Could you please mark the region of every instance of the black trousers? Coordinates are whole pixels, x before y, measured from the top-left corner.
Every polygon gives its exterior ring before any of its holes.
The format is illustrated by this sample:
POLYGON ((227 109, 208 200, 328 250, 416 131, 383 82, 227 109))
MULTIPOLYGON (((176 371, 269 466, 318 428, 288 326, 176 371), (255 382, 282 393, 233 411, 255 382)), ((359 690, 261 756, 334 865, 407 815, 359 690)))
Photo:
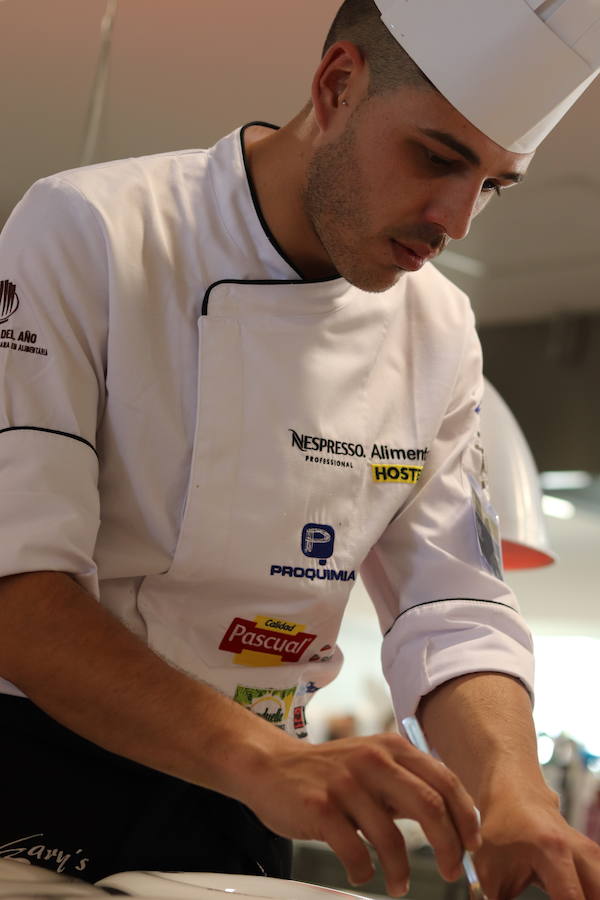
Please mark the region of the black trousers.
POLYGON ((133 870, 202 871, 290 878, 292 842, 269 831, 243 803, 161 773, 104 750, 58 724, 28 700, 0 694, 0 858, 19 859, 92 882, 115 872, 133 870))

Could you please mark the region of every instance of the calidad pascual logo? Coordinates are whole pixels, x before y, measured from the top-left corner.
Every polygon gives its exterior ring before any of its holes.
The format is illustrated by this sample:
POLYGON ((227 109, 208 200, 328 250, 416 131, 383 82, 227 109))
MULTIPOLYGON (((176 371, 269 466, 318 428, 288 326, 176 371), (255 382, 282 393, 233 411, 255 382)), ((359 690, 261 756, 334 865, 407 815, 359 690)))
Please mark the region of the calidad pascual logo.
POLYGON ((238 617, 232 621, 219 645, 220 650, 233 653, 235 664, 247 666, 277 666, 287 663, 297 663, 316 638, 315 634, 304 632, 305 625, 292 622, 273 616, 256 616, 254 621, 238 617))

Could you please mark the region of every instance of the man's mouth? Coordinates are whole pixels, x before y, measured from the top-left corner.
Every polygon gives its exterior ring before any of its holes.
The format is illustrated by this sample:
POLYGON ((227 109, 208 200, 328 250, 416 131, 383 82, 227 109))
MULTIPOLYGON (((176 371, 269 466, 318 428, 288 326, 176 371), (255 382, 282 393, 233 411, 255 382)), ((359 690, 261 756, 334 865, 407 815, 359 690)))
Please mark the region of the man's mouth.
POLYGON ((407 271, 417 271, 421 269, 426 262, 437 255, 437 251, 433 250, 425 245, 409 245, 398 242, 394 239, 390 239, 390 242, 395 263, 400 268, 407 271))

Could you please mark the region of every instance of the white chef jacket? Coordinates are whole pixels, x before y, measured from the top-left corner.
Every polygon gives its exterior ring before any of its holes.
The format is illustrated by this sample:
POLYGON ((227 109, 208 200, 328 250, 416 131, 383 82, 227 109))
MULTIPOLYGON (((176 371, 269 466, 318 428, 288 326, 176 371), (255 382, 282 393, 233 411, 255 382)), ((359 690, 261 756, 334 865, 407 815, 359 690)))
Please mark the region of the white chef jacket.
MULTIPOLYGON (((381 294, 366 294, 341 278, 303 282, 268 231, 249 182, 241 130, 211 148, 105 163, 48 177, 32 186, 6 224, 0 247, 0 575, 46 570, 67 572, 164 658, 295 735, 306 735, 305 704, 312 694, 335 677, 343 660, 335 641, 350 589, 361 570, 384 632, 383 665, 399 717, 413 713, 421 697, 452 677, 475 671, 505 672, 532 686, 531 640, 515 599, 482 550, 474 499, 486 480, 477 424, 482 385, 480 352, 468 299, 430 264, 381 294)), ((18 687, 0 680, 0 691, 19 695, 18 687)))

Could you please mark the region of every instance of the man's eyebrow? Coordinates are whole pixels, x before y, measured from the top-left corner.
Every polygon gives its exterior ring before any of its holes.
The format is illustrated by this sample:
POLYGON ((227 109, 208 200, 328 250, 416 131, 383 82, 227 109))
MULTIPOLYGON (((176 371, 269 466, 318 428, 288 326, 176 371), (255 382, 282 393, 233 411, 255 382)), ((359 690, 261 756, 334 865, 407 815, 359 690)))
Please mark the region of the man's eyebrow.
MULTIPOLYGON (((481 162, 480 157, 469 147, 457 139, 452 134, 432 129, 424 129, 418 128, 420 132, 444 144, 462 156, 468 162, 475 166, 480 166, 481 162)), ((511 181, 515 183, 519 183, 524 180, 524 175, 520 173, 510 172, 501 174, 499 177, 505 180, 511 181)))

